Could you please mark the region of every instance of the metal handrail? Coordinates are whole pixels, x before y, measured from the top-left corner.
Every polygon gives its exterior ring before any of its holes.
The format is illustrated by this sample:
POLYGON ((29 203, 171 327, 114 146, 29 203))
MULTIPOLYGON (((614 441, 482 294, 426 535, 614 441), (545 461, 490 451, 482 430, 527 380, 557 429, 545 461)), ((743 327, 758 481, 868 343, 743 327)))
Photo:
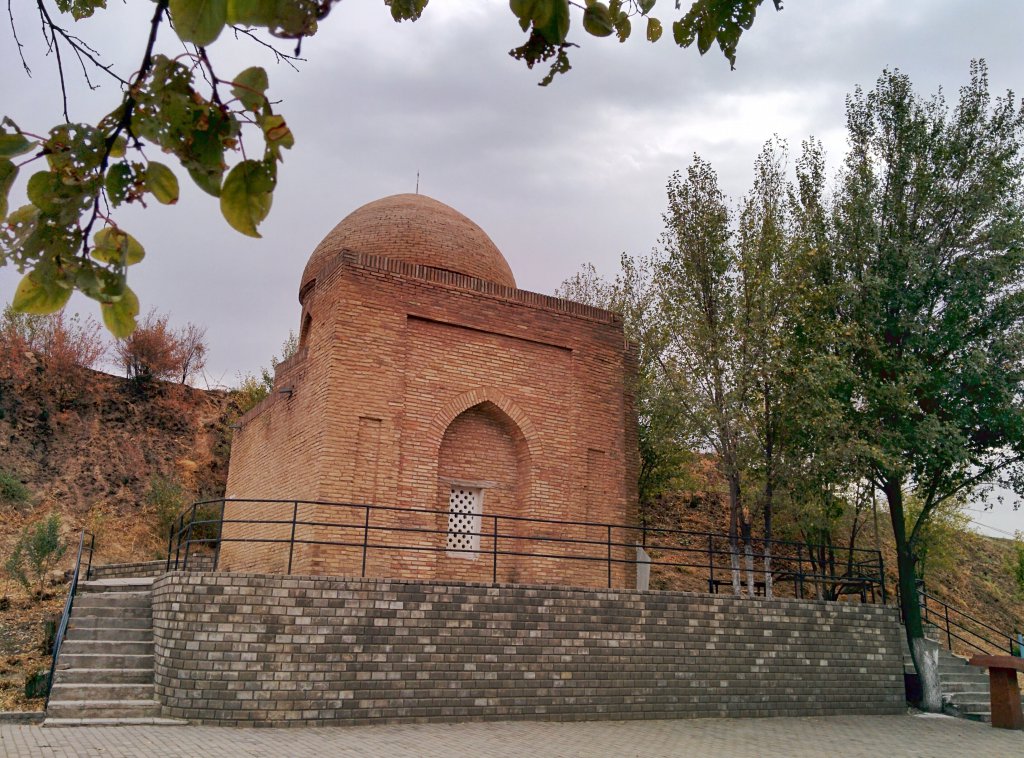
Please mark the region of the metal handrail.
MULTIPOLYGON (((935 626, 945 633, 948 650, 953 650, 953 639, 957 639, 965 645, 984 654, 991 654, 993 650, 1004 650, 1013 656, 1013 648, 1016 641, 1012 635, 970 615, 966 612, 951 605, 921 588, 918 588, 918 597, 922 612, 922 620, 935 626), (938 606, 939 615, 935 614, 929 605, 929 601, 938 606), (986 634, 994 635, 997 640, 1005 639, 1005 643, 992 640, 986 634), (974 629, 959 620, 957 616, 974 625, 974 629), (973 640, 979 640, 990 647, 984 647, 973 640), (970 635, 969 639, 959 633, 970 635), (955 614, 953 618, 949 618, 951 613, 955 614), (984 632, 977 631, 979 626, 984 632)), ((1020 654, 1024 658, 1024 650, 1020 654)))
POLYGON ((91 567, 95 543, 95 536, 83 528, 81 533, 74 570, 72 576, 68 595, 53 643, 51 665, 46 688, 46 704, 48 705, 50 694, 53 684, 59 654, 64 639, 77 590, 81 571, 83 552, 88 551, 88 562, 86 566, 85 575, 87 581, 91 576, 91 567), (86 548, 86 539, 87 535, 89 539, 89 544, 86 548))
MULTIPOLYGON (((370 551, 451 552, 447 546, 434 544, 434 538, 453 534, 450 529, 396 523, 384 525, 370 523, 372 513, 384 512, 448 517, 447 510, 301 500, 239 498, 202 501, 187 508, 172 525, 168 541, 167 569, 188 570, 194 546, 215 547, 213 570, 217 568, 222 543, 274 544, 287 547, 287 573, 292 573, 295 545, 318 545, 361 549, 361 575, 366 577, 367 555, 370 551), (225 517, 226 505, 280 505, 285 512, 276 518, 225 517), (235 537, 225 533, 225 525, 256 525, 278 527, 281 536, 235 537), (361 539, 306 539, 301 533, 310 527, 361 533, 361 539), (352 512, 351 518, 327 521, 299 516, 303 507, 352 512), (399 545, 373 538, 380 534, 413 536, 399 545), (203 515, 203 510, 216 504, 219 514, 203 515), (215 526, 217 536, 202 536, 204 531, 215 526)), ((651 566, 689 567, 708 571, 708 592, 713 592, 729 582, 715 581, 715 570, 730 572, 715 560, 733 556, 730 537, 720 533, 649 527, 591 521, 576 521, 481 513, 478 529, 459 529, 456 534, 480 539, 476 548, 460 548, 458 553, 490 556, 492 581, 497 582, 498 556, 516 556, 607 564, 608 586, 612 586, 612 566, 635 563, 632 559, 615 556, 615 548, 635 548, 641 541, 652 554, 651 566), (558 546, 576 545, 594 554, 559 552, 558 546), (581 527, 593 533, 576 537, 566 536, 567 527, 581 527), (539 546, 540 552, 527 552, 512 547, 526 543, 539 546), (524 525, 547 527, 542 533, 523 533, 524 525), (665 544, 651 544, 659 537, 666 538, 665 544), (503 539, 508 547, 498 548, 503 539)), ((805 583, 831 587, 832 594, 858 593, 864 598, 879 588, 885 603, 884 566, 880 552, 866 549, 854 549, 856 560, 850 561, 845 575, 820 574, 804 555, 805 542, 755 539, 750 541, 751 548, 771 546, 772 579, 793 581, 794 596, 803 597, 805 583)))

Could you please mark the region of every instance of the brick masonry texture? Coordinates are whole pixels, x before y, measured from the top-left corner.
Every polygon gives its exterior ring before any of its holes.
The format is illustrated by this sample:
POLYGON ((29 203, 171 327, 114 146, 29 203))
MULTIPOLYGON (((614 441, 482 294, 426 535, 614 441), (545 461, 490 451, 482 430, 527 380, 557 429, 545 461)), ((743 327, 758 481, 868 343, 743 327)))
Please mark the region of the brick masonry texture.
POLYGON ((900 713, 905 709, 897 611, 874 605, 755 599, 680 593, 589 590, 519 585, 446 584, 398 580, 355 580, 239 574, 175 572, 156 579, 153 596, 156 690, 165 715, 205 724, 268 726, 519 719, 562 720, 835 715, 900 713))
MULTIPOLYGON (((516 289, 503 257, 475 224, 448 207, 422 196, 400 196, 370 203, 370 221, 344 221, 326 240, 348 239, 313 255, 303 283, 300 347, 295 357, 278 366, 274 393, 244 417, 233 441, 227 497, 365 503, 408 509, 448 510, 451 480, 485 483, 482 527, 491 529, 493 516, 634 524, 638 454, 630 381, 633 363, 618 316, 600 309, 516 289), (406 225, 409 204, 427 206, 414 226, 406 225), (406 231, 421 227, 421 239, 406 238, 406 231), (373 245, 358 243, 372 233, 380 236, 373 245)), ((291 524, 263 525, 236 523, 243 519, 291 520, 291 503, 228 505, 219 567, 229 570, 342 576, 362 574, 360 548, 312 543, 362 543, 362 509, 301 505, 297 518, 321 526, 298 526, 290 570, 286 543, 232 542, 239 539, 289 540, 291 524)), ((434 531, 415 537, 422 551, 369 550, 367 576, 419 579, 434 577, 471 581, 490 580, 490 562, 446 554, 446 515, 375 512, 371 526, 374 545, 410 544, 411 536, 387 530, 396 527, 434 531)), ((593 587, 608 584, 602 563, 529 557, 507 566, 500 580, 593 587)), ((591 557, 602 557, 606 535, 601 527, 533 525, 530 535, 595 541, 591 557)), ((555 552, 582 556, 587 547, 529 540, 520 531, 501 546, 521 552, 555 552)), ((631 586, 628 547, 617 547, 614 586, 631 586)))

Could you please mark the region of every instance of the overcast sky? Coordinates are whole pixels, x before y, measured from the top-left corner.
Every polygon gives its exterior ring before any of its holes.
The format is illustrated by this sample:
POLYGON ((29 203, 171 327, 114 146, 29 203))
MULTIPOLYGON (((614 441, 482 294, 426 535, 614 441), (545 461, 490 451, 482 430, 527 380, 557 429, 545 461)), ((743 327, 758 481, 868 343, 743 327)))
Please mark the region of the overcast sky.
MULTIPOLYGON (((524 37, 504 0, 434 0, 418 23, 394 24, 381 0, 347 0, 338 4, 316 37, 306 41, 298 74, 248 44, 216 43, 210 53, 222 76, 258 62, 270 71, 271 90, 297 139, 286 159, 261 241, 245 238, 226 226, 216 201, 193 187, 180 170, 183 195, 177 206, 117 212, 118 221, 146 246, 147 259, 131 271, 130 281, 146 310, 154 306, 178 324, 190 321, 206 326, 211 352, 207 373, 211 385, 226 384, 267 364, 299 321, 297 290, 304 263, 320 239, 344 216, 367 201, 414 189, 420 172, 420 191, 453 206, 481 225, 507 257, 521 288, 549 293, 587 261, 613 276, 621 252, 643 253, 658 243, 666 177, 697 153, 715 165, 725 192, 737 200, 749 185, 752 163, 764 143, 776 133, 795 149, 811 134, 825 143, 833 171, 844 151, 844 97, 858 84, 870 89, 884 67, 903 69, 923 94, 943 88, 953 100, 967 78, 970 59, 988 60, 992 92, 1022 91, 1024 4, 1016 0, 792 0, 777 14, 768 2, 741 42, 735 71, 716 49, 705 56, 672 46, 669 33, 655 46, 645 42, 640 24, 627 44, 577 33, 572 71, 544 89, 536 85, 543 75, 506 55, 524 37)), ((13 0, 14 15, 34 77, 23 77, 8 23, 0 24, 0 96, 4 112, 29 131, 43 130, 60 118, 54 59, 45 57, 32 2, 13 0)), ((140 58, 153 5, 130 0, 77 25, 75 30, 113 61, 135 62, 140 58)), ((71 120, 94 121, 116 103, 116 89, 108 84, 91 94, 72 74, 71 120)), ((1008 531, 1024 526, 1024 515, 1002 506, 976 519, 1008 531)), ((8 302, 19 277, 10 269, 0 269, 0 299, 8 302)), ((97 305, 76 296, 70 309, 97 315, 97 305)), ((660 0, 654 14, 672 19, 672 0, 660 0)))

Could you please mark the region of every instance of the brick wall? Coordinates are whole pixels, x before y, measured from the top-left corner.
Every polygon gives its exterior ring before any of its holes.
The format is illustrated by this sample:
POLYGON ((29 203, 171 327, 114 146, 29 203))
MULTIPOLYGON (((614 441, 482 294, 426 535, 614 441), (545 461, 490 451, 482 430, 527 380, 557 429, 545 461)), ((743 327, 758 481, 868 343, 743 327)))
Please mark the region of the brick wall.
MULTIPOLYGON (((636 456, 635 427, 627 378, 632 365, 619 320, 612 313, 443 270, 385 258, 343 253, 318 270, 315 283, 303 295, 303 319, 311 322, 299 355, 278 370, 275 394, 244 418, 234 438, 227 496, 245 498, 294 498, 427 509, 447 507, 439 456, 450 429, 464 426, 466 412, 490 415, 502 429, 502 440, 471 429, 461 439, 478 438, 476 479, 499 481, 508 439, 515 449, 515 487, 485 498, 484 512, 544 519, 632 523, 635 507, 636 456)), ((271 572, 285 571, 286 555, 280 545, 234 542, 230 539, 287 539, 289 527, 226 524, 220 564, 225 570, 271 572)), ((380 550, 368 554, 367 574, 382 577, 484 579, 466 574, 468 563, 448 561, 442 553, 397 553, 380 550)), ((590 563, 539 559, 524 561, 512 580, 581 586, 605 585, 607 578, 590 563)), ((361 573, 362 551, 343 546, 302 545, 293 558, 293 573, 342 576, 361 573)), ((344 526, 354 521, 351 511, 304 507, 308 520, 340 526, 300 528, 297 537, 315 542, 361 542, 362 531, 344 526)), ((375 536, 386 543, 388 525, 443 530, 443 518, 398 513, 376 522, 375 536)), ((287 506, 229 506, 228 519, 279 518, 287 506)), ((604 541, 601 530, 553 526, 536 528, 540 534, 604 541)), ((621 563, 615 570, 615 586, 631 586, 632 576, 621 563)), ((444 548, 444 533, 423 536, 427 547, 444 548)), ((629 548, 622 547, 615 556, 626 560, 629 548)))
POLYGON ((878 606, 786 600, 755 600, 696 594, 561 589, 518 585, 493 586, 224 574, 170 573, 155 581, 153 600, 157 694, 166 715, 209 724, 270 726, 485 719, 543 719, 554 720, 831 715, 900 713, 904 708, 900 629, 895 610, 878 606))

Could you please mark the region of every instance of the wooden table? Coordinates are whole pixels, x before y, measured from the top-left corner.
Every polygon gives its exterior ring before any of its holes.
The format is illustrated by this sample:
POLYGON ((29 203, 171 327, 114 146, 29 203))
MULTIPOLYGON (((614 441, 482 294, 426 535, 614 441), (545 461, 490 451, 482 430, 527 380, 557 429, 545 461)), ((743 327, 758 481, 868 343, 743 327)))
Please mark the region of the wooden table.
POLYGON ((992 727, 1020 730, 1024 728, 1024 714, 1022 714, 1021 695, 1017 680, 1017 672, 1024 672, 1024 658, 1006 655, 991 656, 977 655, 970 659, 969 665, 988 668, 990 675, 990 695, 992 727))

